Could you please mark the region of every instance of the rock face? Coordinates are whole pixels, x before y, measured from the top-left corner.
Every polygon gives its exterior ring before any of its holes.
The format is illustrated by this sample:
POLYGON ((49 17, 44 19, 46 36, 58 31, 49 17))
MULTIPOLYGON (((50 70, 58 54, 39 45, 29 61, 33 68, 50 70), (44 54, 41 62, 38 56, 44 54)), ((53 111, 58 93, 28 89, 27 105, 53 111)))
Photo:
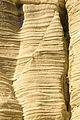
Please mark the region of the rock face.
POLYGON ((15 3, 14 5, 11 1, 7 0, 0 0, 0 120, 22 120, 22 111, 20 105, 19 106, 18 102, 15 97, 13 88, 12 86, 13 82, 13 78, 15 70, 17 60, 17 56, 19 51, 20 41, 17 39, 18 37, 17 33, 19 29, 18 20, 18 16, 17 18, 18 13, 17 8, 16 10, 15 3))
POLYGON ((63 86, 64 82, 63 79, 66 73, 66 63, 64 39, 63 29, 60 21, 59 12, 59 8, 58 2, 56 2, 52 4, 42 4, 44 3, 39 4, 35 3, 38 1, 34 1, 33 0, 34 4, 27 4, 27 1, 20 1, 23 2, 24 21, 20 33, 20 39, 21 41, 19 53, 19 57, 16 68, 15 73, 14 80, 15 78, 14 85, 13 83, 16 96, 19 102, 23 109, 23 112, 24 120, 66 120, 66 112, 67 114, 66 108, 64 94, 63 86))
POLYGON ((64 22, 65 10, 65 4, 66 2, 66 7, 68 14, 69 32, 70 36, 69 55, 69 90, 70 96, 71 116, 70 120, 80 120, 80 85, 79 81, 80 77, 79 73, 80 73, 79 61, 80 49, 79 38, 80 40, 79 24, 80 20, 79 16, 80 12, 79 8, 80 2, 79 0, 65 0, 0 0, 0 69, 0 120, 58 120, 69 120, 68 111, 68 98, 66 83, 67 65, 68 67, 67 58, 67 53, 66 51, 67 45, 64 38, 65 30, 63 31, 65 20, 64 22), (23 10, 24 18, 23 23, 20 29, 19 22, 19 12, 17 8, 21 3, 23 6, 23 10))
POLYGON ((80 29, 79 31, 80 27, 80 8, 79 10, 80 6, 80 1, 78 0, 67 0, 66 5, 66 6, 68 13, 69 29, 70 37, 70 41, 69 52, 70 50, 69 57, 69 79, 70 89, 69 87, 70 91, 70 97, 71 113, 72 115, 71 120, 79 120, 80 118, 80 82, 79 84, 80 78, 80 29))

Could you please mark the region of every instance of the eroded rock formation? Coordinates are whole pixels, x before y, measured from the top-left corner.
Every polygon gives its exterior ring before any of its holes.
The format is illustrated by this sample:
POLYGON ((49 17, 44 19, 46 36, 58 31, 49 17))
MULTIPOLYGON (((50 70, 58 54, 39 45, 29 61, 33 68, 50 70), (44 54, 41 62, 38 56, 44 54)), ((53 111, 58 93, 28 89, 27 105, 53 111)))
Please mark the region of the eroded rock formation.
POLYGON ((80 38, 79 31, 79 4, 80 6, 79 0, 40 0, 0 0, 0 69, 0 120, 70 120, 80 120, 79 110, 80 111, 79 82, 79 74, 80 70, 79 65, 79 57, 80 53, 79 36, 80 38), (69 83, 70 105, 69 104, 69 96, 67 92, 66 78, 68 66, 67 53, 67 42, 64 37, 65 33, 65 28, 64 24, 68 24, 65 21, 65 5, 68 13, 69 32, 70 36, 69 55, 69 83), (24 17, 23 22, 19 23, 19 19, 20 13, 17 8, 18 4, 20 7, 20 3, 22 6, 24 17), (69 118, 70 111, 71 113, 71 118, 69 118), (70 110, 71 105, 71 112, 70 110), (21 26, 22 23, 22 28, 21 26))
POLYGON ((16 5, 10 1, 8 0, 0 0, 0 120, 22 120, 22 112, 21 107, 18 103, 18 102, 15 97, 14 91, 12 86, 13 82, 13 78, 15 70, 17 60, 17 56, 19 51, 20 41, 18 38, 18 37, 17 33, 19 29, 18 25, 19 27, 18 20, 18 12, 16 8, 16 5))
POLYGON ((23 1, 25 0, 21 1, 23 4, 24 20, 23 25, 20 32, 20 39, 21 41, 19 53, 19 57, 16 68, 15 75, 14 80, 15 78, 14 87, 15 93, 20 104, 22 105, 23 111, 24 120, 46 120, 44 119, 53 120, 65 120, 67 116, 67 112, 66 108, 64 95, 63 84, 64 84, 63 79, 66 73, 66 60, 64 38, 63 29, 60 21, 59 12, 59 2, 57 1, 36 1, 23 1))
POLYGON ((68 13, 69 28, 70 38, 69 54, 69 79, 70 89, 69 87, 70 91, 70 99, 71 111, 72 117, 71 115, 71 120, 79 120, 80 118, 80 82, 79 84, 80 76, 80 56, 79 58, 80 54, 80 1, 78 0, 67 0, 66 2, 66 6, 68 13))

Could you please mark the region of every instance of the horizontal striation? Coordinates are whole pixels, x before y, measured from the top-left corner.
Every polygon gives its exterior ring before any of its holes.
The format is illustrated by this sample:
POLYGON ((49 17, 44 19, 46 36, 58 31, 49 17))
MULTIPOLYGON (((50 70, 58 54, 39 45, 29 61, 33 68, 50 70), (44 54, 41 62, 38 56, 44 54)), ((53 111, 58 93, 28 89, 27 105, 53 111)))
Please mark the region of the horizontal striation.
POLYGON ((19 28, 19 24, 17 14, 14 13, 17 13, 17 9, 14 4, 10 3, 12 2, 6 2, 8 1, 1 0, 0 3, 0 64, 2 72, 3 74, 4 72, 6 76, 10 79, 12 78, 15 70, 17 58, 19 50, 20 41, 18 39, 18 34, 14 34, 17 32, 18 32, 19 28))
POLYGON ((18 12, 16 6, 11 2, 5 0, 1 0, 0 3, 0 13, 1 11, 6 12, 10 12, 11 14, 18 15, 18 12))
POLYGON ((80 42, 79 44, 80 40, 80 30, 79 32, 80 27, 79 29, 80 25, 79 27, 80 21, 80 1, 76 0, 75 1, 71 0, 71 1, 68 0, 66 4, 66 5, 68 12, 69 19, 69 23, 70 39, 71 37, 70 41, 70 45, 69 50, 70 50, 69 61, 69 79, 70 83, 69 81, 70 85, 70 97, 71 113, 72 113, 71 120, 79 120, 80 118, 80 83, 79 85, 80 77, 80 66, 79 68, 80 62, 80 42))
POLYGON ((19 3, 26 4, 50 4, 60 6, 62 8, 64 8, 65 0, 19 0, 21 1, 17 0, 13 0, 15 1, 15 3, 21 2, 19 3))
POLYGON ((20 32, 20 38, 22 42, 21 41, 20 52, 19 50, 20 54, 19 57, 20 57, 18 64, 19 64, 22 63, 24 64, 18 66, 17 64, 17 68, 16 69, 20 70, 18 71, 17 72, 19 75, 20 73, 19 71, 23 71, 22 70, 22 69, 25 63, 23 60, 24 59, 26 59, 27 62, 34 51, 35 51, 43 37, 45 32, 51 21, 51 20, 54 15, 54 4, 52 7, 51 5, 52 11, 49 10, 50 6, 49 4, 45 6, 46 5, 36 5, 36 6, 35 8, 35 5, 26 5, 24 4, 23 8, 24 14, 24 20, 23 25, 21 29, 22 29, 20 32), (45 10, 45 13, 41 15, 39 16, 41 17, 34 16, 36 17, 33 17, 35 11, 36 14, 36 8, 37 10, 38 14, 42 13, 40 12, 42 11, 44 12, 45 10), (42 19, 45 20, 45 15, 47 18, 47 21, 45 25, 39 21, 42 19), (27 9, 29 11, 25 12, 26 8, 25 7, 25 6, 29 9, 27 9), (48 16, 50 14, 51 14, 52 17, 48 17, 48 16), (32 6, 34 11, 34 12, 30 11, 32 10, 32 6), (33 19, 31 18, 35 18, 34 22, 33 19), (38 32, 36 35, 36 31, 38 32), (27 21, 25 20, 30 19, 27 21), (49 13, 48 15, 47 12, 48 10, 48 14, 49 13), (37 26, 39 25, 40 27, 37 26), (26 18, 25 16, 26 14, 26 18), (31 28, 30 26, 31 24, 31 28), (42 10, 41 9, 42 7, 42 10))
POLYGON ((14 4, 10 1, 4 0, 0 0, 0 120, 22 120, 22 111, 21 107, 15 97, 14 91, 13 88, 13 78, 15 70, 17 59, 18 54, 19 52, 20 40, 18 38, 18 34, 17 34, 19 30, 18 14, 18 12, 15 4, 14 4))
POLYGON ((38 0, 20 0, 20 2, 24 4, 28 3, 31 4, 29 3, 33 4, 31 3, 36 4, 42 4, 40 3, 49 4, 57 4, 59 2, 56 0, 43 0, 45 1, 41 0, 36 1, 38 0))
POLYGON ((12 85, 12 81, 7 78, 4 74, 3 75, 1 71, 0 74, 0 119, 3 120, 12 120, 10 119, 17 120, 22 120, 22 112, 21 107, 18 103, 18 102, 15 98, 14 91, 12 85))
POLYGON ((14 78, 15 80, 13 84, 16 96, 20 104, 22 105, 23 109, 24 120, 46 120, 44 119, 53 120, 65 120, 66 118, 66 107, 63 92, 63 75, 64 77, 66 71, 65 66, 66 63, 65 56, 64 38, 63 31, 60 21, 59 14, 57 10, 56 6, 48 4, 47 5, 43 4, 38 5, 30 4, 24 4, 23 6, 24 16, 24 20, 23 25, 20 32, 21 46, 20 44, 19 56, 15 72, 14 78))

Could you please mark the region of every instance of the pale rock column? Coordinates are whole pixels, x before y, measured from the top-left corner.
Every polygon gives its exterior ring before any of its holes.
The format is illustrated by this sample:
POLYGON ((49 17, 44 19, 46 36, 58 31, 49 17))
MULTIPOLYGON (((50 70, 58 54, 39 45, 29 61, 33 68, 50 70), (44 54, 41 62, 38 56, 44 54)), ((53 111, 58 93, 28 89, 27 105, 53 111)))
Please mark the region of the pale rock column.
POLYGON ((71 120, 80 120, 80 1, 78 0, 66 0, 66 6, 68 13, 68 19, 69 27, 70 39, 69 54, 69 83, 70 87, 69 89, 70 93, 70 97, 71 113, 71 120))
MULTIPOLYGON (((23 25, 21 29, 20 34, 19 36, 21 41, 17 66, 15 71, 14 80, 15 78, 14 84, 14 88, 16 96, 23 109, 23 112, 24 120, 67 120, 69 116, 66 116, 67 112, 65 103, 63 85, 64 87, 64 83, 63 79, 66 73, 66 64, 65 43, 62 25, 61 24, 59 14, 59 1, 51 0, 40 1, 36 0, 35 1, 31 0, 20 0, 23 5, 24 18, 23 25)), ((61 3, 65 1, 61 1, 60 0, 60 5, 64 6, 61 3)))

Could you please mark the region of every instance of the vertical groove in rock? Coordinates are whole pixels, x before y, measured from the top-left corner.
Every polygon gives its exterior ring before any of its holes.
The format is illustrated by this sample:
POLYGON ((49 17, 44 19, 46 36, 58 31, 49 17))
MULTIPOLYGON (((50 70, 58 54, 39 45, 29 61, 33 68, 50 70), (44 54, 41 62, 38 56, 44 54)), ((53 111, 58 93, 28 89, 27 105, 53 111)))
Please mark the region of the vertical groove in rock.
POLYGON ((18 12, 15 6, 15 4, 13 4, 11 0, 0 0, 0 120, 22 120, 22 111, 20 105, 19 106, 18 102, 15 97, 13 87, 12 88, 13 81, 13 77, 15 70, 17 60, 17 56, 19 51, 20 41, 19 42, 17 33, 19 29, 18 18, 18 12))
POLYGON ((61 24, 57 6, 53 4, 25 4, 23 6, 24 16, 24 20, 23 25, 20 32, 21 45, 20 46, 19 56, 15 73, 14 79, 16 80, 13 85, 15 90, 15 93, 20 104, 22 105, 23 109, 24 120, 46 120, 44 119, 53 120, 66 120, 67 118, 66 114, 67 114, 64 96, 63 93, 63 79, 66 73, 66 62, 64 40, 63 29, 61 24))
POLYGON ((70 92, 70 99, 71 111, 72 117, 71 115, 71 120, 79 120, 80 118, 80 85, 79 80, 80 82, 80 68, 79 63, 80 65, 80 56, 79 58, 80 54, 80 24, 79 26, 80 22, 80 1, 78 0, 67 0, 66 3, 66 7, 68 12, 69 28, 70 38, 69 55, 69 76, 70 92))
POLYGON ((68 112, 67 116, 69 116, 66 118, 70 119, 71 111, 70 104, 70 100, 69 87, 69 79, 68 75, 69 63, 69 44, 70 40, 69 31, 68 20, 68 16, 66 8, 64 10, 64 16, 62 17, 61 15, 61 19, 64 32, 65 44, 65 50, 66 54, 65 59, 66 57, 66 64, 67 62, 66 67, 67 65, 66 75, 64 77, 64 92, 65 100, 67 108, 67 114, 68 112))

